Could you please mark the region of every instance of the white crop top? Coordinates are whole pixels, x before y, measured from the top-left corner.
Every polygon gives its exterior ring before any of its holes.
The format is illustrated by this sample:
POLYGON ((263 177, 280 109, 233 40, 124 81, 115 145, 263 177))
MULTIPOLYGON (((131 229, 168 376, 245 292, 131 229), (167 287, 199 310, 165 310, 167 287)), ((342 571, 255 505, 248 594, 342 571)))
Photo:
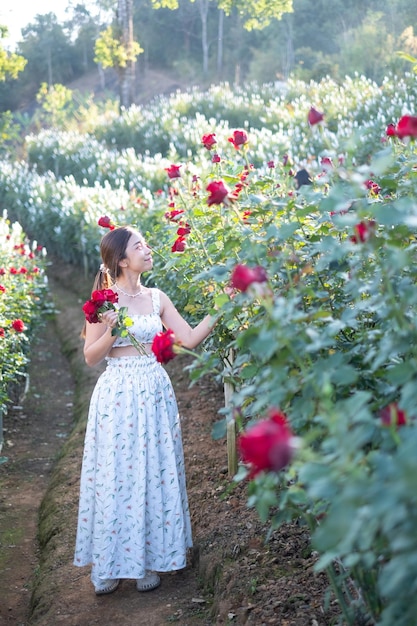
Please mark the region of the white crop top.
MULTIPOLYGON (((148 314, 139 314, 127 315, 133 320, 133 325, 129 327, 129 332, 131 332, 139 342, 147 344, 152 343, 155 335, 163 330, 163 326, 160 317, 160 295, 158 289, 152 288, 151 293, 153 309, 152 313, 148 314)), ((117 337, 112 347, 123 347, 131 345, 129 337, 117 337)))

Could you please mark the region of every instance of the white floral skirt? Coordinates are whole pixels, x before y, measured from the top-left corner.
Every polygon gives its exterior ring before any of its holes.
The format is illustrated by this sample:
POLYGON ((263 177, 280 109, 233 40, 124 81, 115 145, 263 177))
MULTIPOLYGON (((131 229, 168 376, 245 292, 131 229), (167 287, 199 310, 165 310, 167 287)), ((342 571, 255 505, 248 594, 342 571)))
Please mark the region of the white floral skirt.
POLYGON ((153 356, 109 358, 106 369, 98 380, 91 398, 85 441, 81 476, 79 510, 74 565, 81 566, 92 564, 92 580, 116 578, 142 578, 147 570, 165 572, 185 568, 187 549, 192 546, 191 528, 187 497, 180 423, 177 405, 171 382, 165 370, 153 356))

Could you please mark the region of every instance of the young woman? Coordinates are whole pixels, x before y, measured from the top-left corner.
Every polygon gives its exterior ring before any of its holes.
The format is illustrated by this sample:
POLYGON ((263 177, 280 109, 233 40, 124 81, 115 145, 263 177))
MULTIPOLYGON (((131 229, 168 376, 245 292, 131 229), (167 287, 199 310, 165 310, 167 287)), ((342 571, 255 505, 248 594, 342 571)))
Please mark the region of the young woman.
POLYGON ((97 595, 112 593, 123 578, 135 579, 138 591, 152 590, 160 584, 158 573, 185 568, 187 550, 193 545, 186 489, 180 421, 174 392, 168 375, 152 353, 151 346, 155 334, 166 328, 172 329, 177 340, 185 347, 194 348, 208 336, 213 326, 211 316, 206 316, 194 329, 185 321, 166 294, 157 289, 144 287, 141 283, 141 274, 152 270, 152 253, 141 234, 133 228, 123 226, 110 231, 103 238, 101 244, 102 265, 96 277, 93 289, 110 288, 118 294, 118 305, 128 307, 128 314, 134 323, 130 330, 139 342, 145 345, 147 356, 141 355, 128 339, 110 334, 117 322, 117 311, 107 311, 101 315, 100 324, 86 322, 84 352, 86 363, 93 367, 105 359, 108 365, 97 381, 91 399, 85 441, 81 477, 79 510, 74 564, 78 566, 92 565, 91 578, 97 595))

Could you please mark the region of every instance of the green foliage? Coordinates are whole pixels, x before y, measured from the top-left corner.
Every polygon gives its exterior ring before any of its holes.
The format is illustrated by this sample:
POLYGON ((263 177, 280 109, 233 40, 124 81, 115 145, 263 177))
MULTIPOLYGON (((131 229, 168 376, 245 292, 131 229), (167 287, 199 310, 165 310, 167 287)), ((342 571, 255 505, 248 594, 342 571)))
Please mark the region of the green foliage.
MULTIPOLYGON (((27 62, 25 58, 15 53, 11 53, 5 50, 1 44, 0 46, 0 82, 5 81, 7 77, 14 79, 16 79, 18 75, 24 68, 27 62)), ((7 37, 8 31, 7 27, 0 25, 0 41, 7 37)))
POLYGON ((412 64, 412 71, 417 74, 417 58, 416 58, 409 54, 405 52, 401 51, 400 50, 397 54, 403 59, 408 62, 412 64))
POLYGON ((41 114, 37 116, 43 124, 58 127, 64 125, 66 121, 70 119, 73 115, 74 111, 73 94, 71 90, 60 84, 49 86, 43 82, 37 95, 37 101, 41 107, 41 114))
MULTIPOLYGON (((233 9, 236 9, 244 24, 244 27, 248 30, 264 28, 269 25, 272 19, 280 19, 284 13, 292 11, 292 0, 217 0, 218 9, 225 11, 226 15, 230 15, 233 9)), ((167 8, 173 10, 178 8, 178 0, 151 0, 152 4, 155 9, 167 8)))
MULTIPOLYGON (((11 224, 4 214, 0 221, 0 385, 0 413, 5 414, 12 398, 17 399, 24 386, 24 382, 29 355, 30 345, 43 316, 50 308, 47 298, 47 287, 44 274, 45 264, 45 249, 38 249, 36 242, 30 243, 18 223, 11 224), (24 323, 24 330, 15 330, 12 325, 17 319, 24 323)), ((3 437, 0 432, 0 442, 3 437)))
POLYGON ((224 10, 229 16, 233 8, 236 8, 239 15, 243 20, 244 26, 247 30, 258 29, 262 29, 269 25, 272 19, 280 20, 283 14, 292 11, 293 4, 293 0, 219 0, 218 4, 220 9, 224 10))
POLYGON ((104 68, 125 68, 128 62, 135 62, 137 58, 143 51, 138 42, 133 41, 129 47, 125 46, 120 40, 120 37, 112 25, 103 30, 96 41, 95 48, 95 62, 100 64, 104 68))
POLYGON ((0 114, 0 155, 5 156, 13 152, 15 148, 20 142, 20 129, 19 125, 15 123, 12 113, 9 111, 0 114))
POLYGON ((15 53, 9 53, 4 49, 0 45, 0 81, 5 81, 7 77, 14 79, 16 79, 19 73, 23 71, 25 66, 27 62, 23 57, 15 53))

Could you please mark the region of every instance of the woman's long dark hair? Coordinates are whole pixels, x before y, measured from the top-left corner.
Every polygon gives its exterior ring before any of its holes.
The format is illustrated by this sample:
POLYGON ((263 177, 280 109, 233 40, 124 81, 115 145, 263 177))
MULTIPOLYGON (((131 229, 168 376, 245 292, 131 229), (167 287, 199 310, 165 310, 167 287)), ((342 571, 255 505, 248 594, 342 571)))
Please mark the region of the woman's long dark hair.
MULTIPOLYGON (((109 289, 114 284, 121 273, 120 263, 126 256, 126 251, 129 239, 136 230, 130 226, 121 226, 109 231, 103 237, 100 244, 100 252, 103 263, 96 275, 93 283, 92 292, 96 290, 109 289)), ((85 339, 85 332, 86 324, 85 322, 81 336, 85 339)))

